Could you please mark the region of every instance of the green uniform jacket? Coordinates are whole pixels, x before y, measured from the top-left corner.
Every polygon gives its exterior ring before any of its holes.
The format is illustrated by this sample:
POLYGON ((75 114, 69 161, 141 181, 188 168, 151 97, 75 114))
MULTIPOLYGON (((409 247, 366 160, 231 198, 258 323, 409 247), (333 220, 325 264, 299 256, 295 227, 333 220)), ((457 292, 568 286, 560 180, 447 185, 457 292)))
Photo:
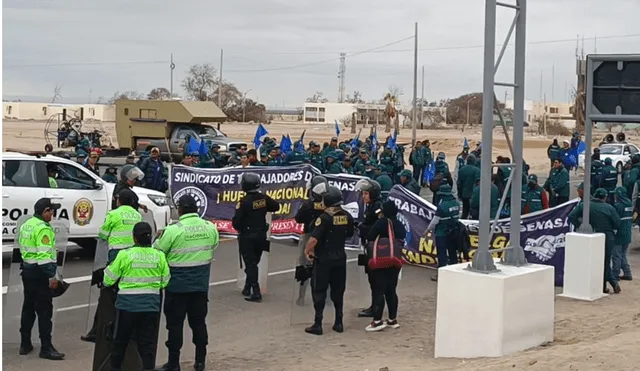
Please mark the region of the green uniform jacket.
POLYGON ((387 173, 393 173, 394 169, 394 161, 393 154, 387 151, 384 151, 380 156, 380 164, 383 166, 382 171, 383 171, 387 173))
POLYGON ((35 269, 39 268, 45 276, 50 278, 56 276, 57 266, 57 258, 55 232, 49 223, 38 216, 33 216, 20 226, 19 237, 20 251, 23 262, 22 269, 35 269))
MULTIPOLYGON (((590 205, 590 211, 589 215, 590 223, 596 233, 606 233, 611 239, 614 235, 614 231, 618 229, 621 223, 620 217, 614 207, 600 200, 592 199, 590 205)), ((569 221, 574 225, 576 229, 580 227, 582 220, 583 210, 584 204, 581 202, 571 211, 568 217, 569 221)))
POLYGON ((630 195, 632 194, 635 182, 637 181, 640 174, 640 163, 636 163, 638 164, 633 165, 630 171, 628 176, 625 181, 624 186, 627 190, 627 194, 630 195))
POLYGON ((559 168, 555 168, 551 170, 549 178, 547 180, 550 191, 551 189, 552 196, 556 194, 561 197, 569 197, 570 193, 569 174, 567 170, 563 166, 559 168))
POLYGON ((381 198, 383 202, 387 200, 389 192, 393 186, 393 182, 389 175, 383 173, 383 174, 378 175, 375 179, 379 184, 381 188, 381 198))
POLYGON ((309 155, 309 161, 311 165, 317 168, 320 172, 324 172, 324 160, 321 154, 317 153, 313 153, 309 155))
POLYGON ((322 150, 320 154, 322 155, 322 157, 326 158, 327 155, 332 152, 338 149, 331 146, 328 146, 322 150))
POLYGON ((435 161, 435 171, 434 175, 441 174, 443 174, 446 178, 450 173, 448 165, 444 160, 439 160, 435 161))
POLYGON ((115 305, 117 309, 130 312, 160 312, 161 298, 160 291, 167 286, 171 278, 167 262, 163 253, 150 247, 143 247, 135 246, 120 252, 114 261, 105 268, 104 275, 104 286, 112 286, 117 284, 119 289, 115 305))
POLYGON ((538 211, 543 210, 543 194, 544 190, 539 185, 534 189, 530 188, 527 184, 522 187, 522 213, 524 214, 525 206, 529 206, 528 213, 532 213, 538 211))
POLYGON ((554 160, 557 158, 559 158, 560 154, 561 147, 559 145, 555 145, 553 144, 548 147, 548 158, 553 161, 554 160))
POLYGON ((218 231, 214 223, 200 218, 197 213, 189 213, 181 216, 178 223, 167 226, 160 238, 155 241, 153 247, 164 253, 171 271, 172 279, 167 289, 168 292, 208 292, 209 286, 210 270, 214 252, 219 245, 219 236, 218 231))
POLYGON ((617 170, 614 166, 608 165, 602 168, 601 172, 601 176, 600 187, 606 189, 610 194, 614 191, 617 185, 618 179, 618 174, 617 170))
POLYGON ((109 183, 114 183, 114 184, 118 182, 118 180, 117 176, 114 175, 109 173, 105 173, 102 177, 103 180, 109 183))
POLYGON ((442 198, 437 208, 435 216, 440 219, 434 229, 435 236, 440 237, 447 236, 458 221, 460 212, 460 206, 457 200, 451 196, 447 196, 442 198))
MULTIPOLYGON (((499 190, 497 186, 492 183, 491 186, 491 208, 490 217, 494 218, 497 212, 499 205, 499 190)), ((480 186, 475 186, 470 202, 470 208, 473 209, 479 210, 480 206, 480 186)))
POLYGON ((342 168, 337 160, 335 162, 331 163, 332 164, 327 163, 327 167, 326 172, 328 174, 338 174, 343 173, 342 168))
POLYGON ((403 187, 417 195, 421 194, 420 193, 420 187, 417 182, 413 179, 412 178, 406 183, 401 185, 403 186, 403 187))
POLYGON ((423 150, 423 147, 414 150, 411 154, 412 165, 416 168, 421 168, 425 166, 426 165, 426 161, 425 154, 423 150))
POLYGON ((469 199, 472 197, 475 186, 476 179, 480 174, 480 169, 475 166, 475 163, 469 163, 471 164, 464 165, 459 171, 457 182, 457 186, 458 196, 462 199, 469 199))
POLYGON ((633 209, 634 210, 631 200, 627 199, 622 199, 619 197, 614 207, 619 216, 621 221, 617 229, 615 237, 615 244, 623 246, 631 243, 632 239, 633 209))
POLYGON ((285 164, 290 165, 302 164, 303 163, 309 162, 309 157, 307 153, 305 152, 294 150, 286 156, 285 160, 285 164))
POLYGON ((425 165, 431 163, 433 159, 431 150, 429 147, 423 146, 422 148, 424 159, 425 157, 425 165))

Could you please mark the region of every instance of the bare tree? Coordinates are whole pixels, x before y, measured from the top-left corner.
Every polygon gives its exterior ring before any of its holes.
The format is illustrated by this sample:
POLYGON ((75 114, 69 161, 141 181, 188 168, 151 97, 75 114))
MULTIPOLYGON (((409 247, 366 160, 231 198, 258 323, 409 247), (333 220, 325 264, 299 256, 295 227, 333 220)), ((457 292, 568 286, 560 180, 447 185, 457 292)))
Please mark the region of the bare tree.
POLYGON ((147 99, 152 100, 163 100, 172 98, 172 96, 169 90, 163 87, 159 87, 151 90, 147 95, 147 99))
POLYGON ((55 103, 57 101, 62 99, 63 98, 61 94, 62 85, 56 84, 56 86, 55 86, 52 98, 51 103, 55 103))
POLYGON ((324 97, 322 92, 316 92, 314 95, 306 99, 306 102, 313 103, 325 103, 329 101, 328 99, 324 97))
POLYGON ((611 133, 614 127, 618 126, 620 124, 613 122, 606 122, 604 125, 607 129, 609 133, 611 133))
POLYGON ((109 104, 113 104, 118 100, 139 100, 144 98, 144 94, 139 93, 135 91, 126 91, 122 92, 118 91, 108 100, 109 104))
POLYGON ((209 100, 210 97, 218 87, 216 76, 216 70, 211 64, 197 64, 190 67, 185 78, 182 82, 182 86, 185 90, 189 99, 203 101, 209 100))
POLYGON ((353 95, 351 95, 347 94, 347 97, 346 102, 348 103, 357 104, 361 104, 366 102, 362 99, 362 93, 356 90, 356 91, 353 92, 353 95))

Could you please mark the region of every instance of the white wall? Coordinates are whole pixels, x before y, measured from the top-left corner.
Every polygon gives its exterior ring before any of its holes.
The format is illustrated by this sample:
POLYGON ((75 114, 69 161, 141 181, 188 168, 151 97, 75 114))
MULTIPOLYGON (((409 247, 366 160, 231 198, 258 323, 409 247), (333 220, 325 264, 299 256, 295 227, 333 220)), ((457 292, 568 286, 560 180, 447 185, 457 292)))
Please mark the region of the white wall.
POLYGON ((355 113, 357 110, 356 104, 344 103, 334 103, 329 102, 325 103, 305 103, 304 108, 303 121, 304 123, 315 124, 332 123, 336 120, 340 120, 355 113), (310 110, 317 109, 316 114, 310 113, 310 110))
POLYGON ((48 103, 26 102, 3 102, 3 111, 2 116, 5 118, 21 120, 39 120, 37 121, 47 120, 52 116, 62 113, 63 109, 66 109, 68 117, 80 116, 80 108, 83 108, 84 120, 111 121, 115 121, 115 106, 111 105, 95 104, 60 104, 48 103))

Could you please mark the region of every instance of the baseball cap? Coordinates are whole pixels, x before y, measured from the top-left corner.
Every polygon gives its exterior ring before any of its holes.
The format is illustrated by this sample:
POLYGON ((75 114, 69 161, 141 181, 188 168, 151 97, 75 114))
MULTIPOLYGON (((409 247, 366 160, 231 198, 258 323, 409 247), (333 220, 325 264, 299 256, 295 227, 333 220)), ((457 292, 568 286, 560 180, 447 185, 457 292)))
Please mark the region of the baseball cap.
POLYGON ((53 203, 51 199, 49 198, 41 198, 35 203, 34 207, 34 211, 37 215, 41 214, 47 209, 57 210, 61 208, 61 204, 53 203))
POLYGON ((146 237, 150 238, 152 234, 152 229, 150 225, 146 222, 140 222, 136 224, 135 225, 133 229, 133 236, 135 236, 138 238, 147 236, 146 237))
POLYGON ((338 138, 336 137, 332 137, 331 139, 332 143, 334 141, 338 141, 338 138))
POLYGON ((528 176, 528 180, 534 182, 538 183, 538 178, 536 174, 532 174, 528 176))
POLYGON ((176 206, 184 208, 198 208, 197 203, 195 199, 191 195, 187 194, 188 195, 183 195, 178 201, 177 205, 176 206))

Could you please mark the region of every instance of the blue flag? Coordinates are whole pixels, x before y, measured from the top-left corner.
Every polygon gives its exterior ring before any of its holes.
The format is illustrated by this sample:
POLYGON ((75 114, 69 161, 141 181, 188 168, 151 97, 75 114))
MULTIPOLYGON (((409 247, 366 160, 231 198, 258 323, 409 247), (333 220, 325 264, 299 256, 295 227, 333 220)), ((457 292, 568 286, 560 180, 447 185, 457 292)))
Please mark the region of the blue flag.
POLYGON ((259 124, 259 125, 256 131, 253 141, 255 147, 257 150, 260 146, 264 137, 269 134, 262 124, 259 124))
POLYGON ((374 155, 375 156, 376 156, 378 149, 378 143, 377 132, 377 128, 378 127, 374 128, 374 132, 372 136, 372 151, 374 155))
POLYGON ((397 147, 396 140, 397 142, 397 131, 394 131, 394 133, 392 137, 389 140, 387 144, 387 148, 389 148, 395 151, 397 147))
POLYGON ((423 181, 427 182, 431 182, 433 179, 435 175, 435 161, 433 160, 428 164, 423 174, 423 181))
POLYGON ((463 149, 465 148, 469 148, 469 146, 467 138, 465 137, 463 141, 463 149))
POLYGON ((198 151, 198 154, 201 156, 208 156, 209 152, 208 148, 204 139, 201 139, 198 151))
POLYGON ((291 152, 292 150, 292 143, 289 134, 287 134, 287 136, 282 135, 281 143, 280 144, 280 148, 282 153, 287 154, 291 152))
POLYGON ((339 137, 341 130, 340 132, 340 127, 338 122, 339 121, 335 120, 334 119, 335 125, 336 136, 339 137))
POLYGON ((297 143, 297 145, 296 150, 299 151, 303 152, 304 150, 304 136, 306 132, 306 128, 301 135, 297 143))
POLYGON ((360 130, 356 136, 357 137, 353 138, 350 144, 351 148, 351 151, 354 152, 358 150, 359 146, 358 141, 359 143, 359 136, 362 130, 361 128, 360 130))
POLYGON ((200 144, 194 137, 190 137, 187 146, 186 154, 189 155, 196 153, 199 153, 200 148, 200 144))

